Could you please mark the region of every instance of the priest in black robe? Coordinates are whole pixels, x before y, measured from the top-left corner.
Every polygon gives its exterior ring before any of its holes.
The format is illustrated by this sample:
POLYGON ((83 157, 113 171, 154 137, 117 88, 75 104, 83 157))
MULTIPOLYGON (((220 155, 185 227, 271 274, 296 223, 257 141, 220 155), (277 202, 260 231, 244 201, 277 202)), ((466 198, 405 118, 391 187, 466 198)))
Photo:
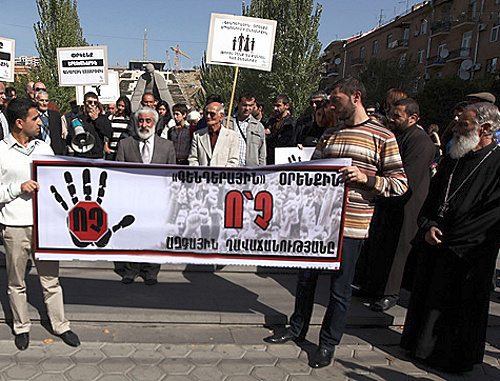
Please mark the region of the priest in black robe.
POLYGON ((455 127, 453 144, 449 156, 445 157, 431 183, 430 191, 419 216, 419 235, 416 240, 419 257, 417 273, 404 328, 401 344, 411 357, 431 367, 449 372, 466 372, 472 370, 473 366, 482 362, 484 353, 490 294, 496 259, 500 245, 500 149, 493 137, 500 124, 500 114, 497 107, 488 103, 477 103, 466 107, 455 127))
POLYGON ((411 249, 411 241, 418 230, 417 217, 427 195, 431 176, 430 167, 436 156, 436 148, 426 132, 417 124, 420 112, 418 103, 414 99, 404 98, 395 103, 390 112, 388 126, 395 134, 409 185, 409 191, 401 196, 377 200, 374 216, 370 227, 369 238, 357 267, 357 277, 361 292, 375 297, 375 301, 371 303, 370 308, 377 311, 386 311, 395 305, 399 299, 399 294, 405 268, 405 264, 411 249))

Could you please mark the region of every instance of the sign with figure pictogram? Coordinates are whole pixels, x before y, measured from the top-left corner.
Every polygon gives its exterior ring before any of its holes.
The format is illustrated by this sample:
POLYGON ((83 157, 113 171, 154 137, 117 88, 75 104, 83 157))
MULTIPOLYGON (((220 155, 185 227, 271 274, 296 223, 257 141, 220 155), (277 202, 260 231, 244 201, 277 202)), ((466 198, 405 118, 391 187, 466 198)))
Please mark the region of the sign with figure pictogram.
POLYGON ((349 164, 351 160, 335 159, 250 168, 224 168, 134 164, 58 157, 37 157, 33 163, 35 180, 41 185, 34 198, 34 214, 35 218, 34 241, 36 258, 43 260, 99 260, 132 262, 254 265, 327 269, 337 269, 340 263, 343 219, 346 194, 340 168, 349 164))

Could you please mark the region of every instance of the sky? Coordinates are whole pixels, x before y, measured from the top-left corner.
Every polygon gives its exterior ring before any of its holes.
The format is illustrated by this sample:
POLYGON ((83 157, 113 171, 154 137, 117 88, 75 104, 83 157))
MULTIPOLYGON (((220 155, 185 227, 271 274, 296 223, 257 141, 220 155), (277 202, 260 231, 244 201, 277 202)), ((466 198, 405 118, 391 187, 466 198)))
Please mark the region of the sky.
MULTIPOLYGON (((241 15, 242 0, 78 0, 77 7, 84 36, 89 44, 98 45, 107 45, 108 57, 108 64, 127 66, 130 59, 143 59, 143 34, 146 27, 148 35, 148 59, 167 61, 166 49, 170 51, 172 65, 174 60, 174 52, 169 49, 179 43, 180 49, 192 58, 180 57, 180 67, 185 69, 200 65, 203 54, 206 49, 210 18, 211 13, 241 15)), ((346 38, 369 30, 377 26, 382 14, 382 22, 386 22, 403 12, 417 1, 403 0, 317 0, 323 7, 319 37, 324 49, 333 40, 346 38)), ((16 39, 16 56, 38 56, 35 45, 36 38, 33 26, 39 19, 35 0, 0 0, 0 37, 16 39)), ((244 2, 249 5, 250 0, 244 2)))

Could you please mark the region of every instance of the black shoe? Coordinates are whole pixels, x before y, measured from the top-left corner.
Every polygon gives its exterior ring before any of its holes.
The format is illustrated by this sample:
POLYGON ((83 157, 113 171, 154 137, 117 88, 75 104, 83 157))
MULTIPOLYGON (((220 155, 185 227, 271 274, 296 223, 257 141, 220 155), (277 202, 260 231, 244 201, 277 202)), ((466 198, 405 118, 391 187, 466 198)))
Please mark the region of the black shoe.
POLYGON ((27 349, 29 345, 29 333, 20 333, 22 334, 15 335, 15 344, 18 349, 22 351, 23 350, 27 349))
POLYGON ((290 329, 286 329, 283 333, 277 334, 279 333, 275 333, 274 335, 264 338, 263 340, 268 343, 275 344, 283 344, 291 340, 297 340, 298 337, 291 333, 290 329))
POLYGON ((125 284, 130 284, 134 282, 134 278, 128 277, 123 277, 122 279, 122 283, 125 284))
POLYGON ((158 283, 157 279, 151 278, 150 279, 146 279, 145 282, 146 285, 151 286, 156 285, 158 283))
POLYGON ((313 368, 322 368, 327 366, 331 364, 334 352, 334 350, 331 350, 324 348, 319 347, 317 351, 312 357, 309 362, 309 366, 313 368))
POLYGON ((66 344, 73 347, 77 347, 80 345, 80 341, 78 337, 75 333, 70 330, 69 330, 58 336, 66 343, 66 344))
POLYGON ((397 304, 399 300, 399 296, 395 295, 391 295, 389 296, 385 296, 370 305, 370 309, 374 311, 381 312, 387 311, 393 307, 397 304))

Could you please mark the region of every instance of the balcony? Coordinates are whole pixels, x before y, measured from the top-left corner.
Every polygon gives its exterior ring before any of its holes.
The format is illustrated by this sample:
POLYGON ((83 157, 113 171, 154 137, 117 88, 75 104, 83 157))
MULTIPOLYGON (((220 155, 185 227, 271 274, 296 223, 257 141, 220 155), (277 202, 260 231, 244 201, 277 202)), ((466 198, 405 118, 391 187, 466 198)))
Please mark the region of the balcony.
POLYGON ((473 15, 469 12, 465 12, 460 14, 457 18, 453 20, 453 23, 452 28, 464 28, 469 27, 476 24, 477 18, 477 16, 473 15))
POLYGON ((397 40, 393 41, 390 45, 390 48, 394 50, 405 50, 407 49, 409 44, 409 40, 407 39, 399 39, 401 40, 397 40))
POLYGON ((440 35, 445 35, 449 34, 451 29, 451 25, 452 25, 450 21, 439 21, 431 24, 431 34, 430 32, 431 37, 434 37, 440 35))
POLYGON ((365 60, 364 57, 361 57, 357 58, 351 59, 351 67, 360 66, 362 66, 363 65, 365 60))
POLYGON ((437 67, 444 66, 446 60, 438 55, 428 58, 426 61, 426 66, 429 67, 437 67))
POLYGON ((451 62, 458 61, 470 58, 471 56, 471 48, 460 48, 450 52, 448 57, 446 58, 447 62, 451 62))

